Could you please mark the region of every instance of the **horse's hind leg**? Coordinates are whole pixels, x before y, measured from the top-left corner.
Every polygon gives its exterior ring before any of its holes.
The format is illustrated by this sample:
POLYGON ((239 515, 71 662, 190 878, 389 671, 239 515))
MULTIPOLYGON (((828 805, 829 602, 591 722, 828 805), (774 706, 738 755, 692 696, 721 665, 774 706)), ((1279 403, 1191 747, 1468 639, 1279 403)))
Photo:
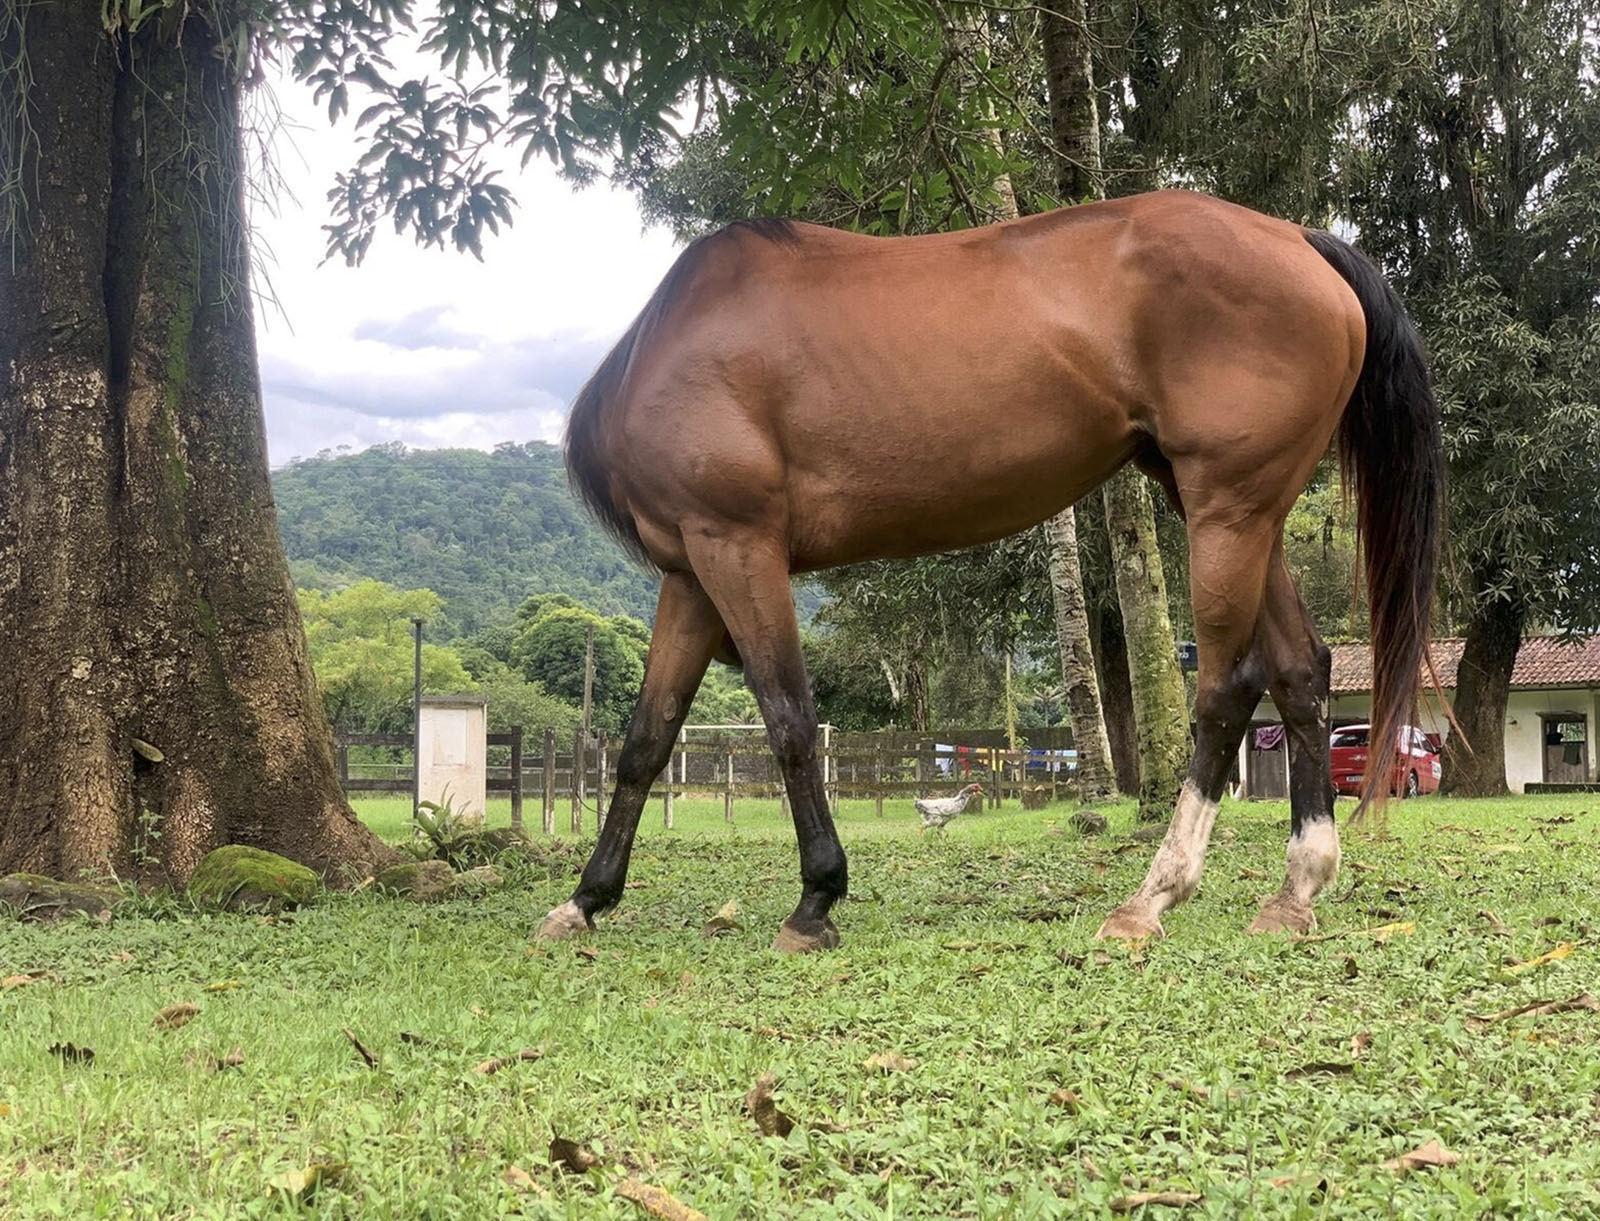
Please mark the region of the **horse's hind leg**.
POLYGON ((724 635, 724 626, 708 596, 692 576, 670 572, 663 578, 644 680, 618 762, 612 799, 599 839, 572 898, 548 914, 540 931, 543 937, 560 938, 592 928, 595 915, 616 905, 622 897, 633 840, 649 789, 670 758, 673 746, 714 651, 724 635))
POLYGON ((1253 932, 1289 931, 1306 933, 1316 926, 1311 901, 1337 874, 1340 854, 1330 778, 1328 708, 1330 681, 1330 653, 1320 638, 1294 586, 1280 544, 1275 550, 1269 571, 1259 639, 1268 672, 1269 689, 1286 728, 1290 765, 1291 832, 1288 845, 1286 881, 1279 893, 1267 901, 1248 931, 1253 932))
POLYGON ((1195 753, 1168 829, 1145 879, 1134 895, 1109 915, 1096 935, 1101 938, 1137 939, 1163 936, 1161 914, 1186 900, 1198 886, 1215 814, 1240 740, 1265 684, 1265 669, 1255 637, 1276 523, 1264 515, 1206 514, 1191 508, 1188 521, 1191 557, 1191 589, 1199 655, 1195 753))
POLYGON ((847 891, 847 863, 826 804, 824 780, 816 753, 818 723, 802 655, 789 578, 787 557, 782 547, 765 537, 693 534, 685 531, 685 542, 694 571, 714 602, 743 661, 746 679, 759 703, 790 800, 800 853, 802 888, 801 901, 780 929, 773 948, 787 952, 833 948, 840 940, 828 911, 847 891))

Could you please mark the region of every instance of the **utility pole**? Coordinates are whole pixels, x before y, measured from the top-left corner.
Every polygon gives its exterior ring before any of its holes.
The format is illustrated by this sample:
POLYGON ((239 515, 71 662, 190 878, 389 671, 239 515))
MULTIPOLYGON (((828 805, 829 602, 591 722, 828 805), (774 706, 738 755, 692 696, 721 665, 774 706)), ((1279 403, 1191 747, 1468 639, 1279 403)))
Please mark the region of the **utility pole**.
POLYGON ((413 773, 412 780, 413 814, 420 808, 420 743, 422 684, 422 634, 424 620, 420 617, 413 617, 414 653, 413 747, 413 773))

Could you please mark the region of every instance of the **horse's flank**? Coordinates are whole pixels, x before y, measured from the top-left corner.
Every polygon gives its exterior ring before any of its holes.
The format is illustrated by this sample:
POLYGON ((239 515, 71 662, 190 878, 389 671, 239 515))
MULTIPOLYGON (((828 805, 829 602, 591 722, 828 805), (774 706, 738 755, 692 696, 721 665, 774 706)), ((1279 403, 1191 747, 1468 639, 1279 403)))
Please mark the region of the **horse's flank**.
POLYGON ((1326 446, 1361 363, 1364 323, 1354 294, 1296 227, 1199 195, 1171 192, 1095 204, 972 231, 880 240, 798 223, 735 226, 689 248, 573 406, 567 442, 568 467, 583 498, 630 548, 664 570, 684 569, 683 530, 738 528, 783 551, 796 571, 879 557, 911 555, 988 541, 1034 525, 1091 490, 1137 453, 1170 476, 1179 497, 1228 495, 1227 488, 1184 489, 1185 458, 1234 454, 1240 493, 1269 484, 1301 484, 1326 446), (1290 447, 1305 471, 1261 469, 1283 461, 1283 433, 1312 441, 1290 447))

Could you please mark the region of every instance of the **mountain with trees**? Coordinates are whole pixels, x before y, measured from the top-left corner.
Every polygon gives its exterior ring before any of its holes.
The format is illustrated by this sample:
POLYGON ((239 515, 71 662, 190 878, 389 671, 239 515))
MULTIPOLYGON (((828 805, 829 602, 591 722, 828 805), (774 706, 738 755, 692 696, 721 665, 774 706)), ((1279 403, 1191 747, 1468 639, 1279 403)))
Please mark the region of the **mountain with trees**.
POLYGON ((597 611, 648 620, 655 606, 655 577, 632 562, 570 495, 558 447, 535 441, 501 444, 491 452, 461 449, 411 450, 398 443, 297 461, 272 473, 283 542, 298 588, 332 591, 369 578, 405 589, 426 588, 442 598, 442 608, 429 625, 430 638, 449 640, 510 621, 521 602, 534 593, 562 593, 597 611))

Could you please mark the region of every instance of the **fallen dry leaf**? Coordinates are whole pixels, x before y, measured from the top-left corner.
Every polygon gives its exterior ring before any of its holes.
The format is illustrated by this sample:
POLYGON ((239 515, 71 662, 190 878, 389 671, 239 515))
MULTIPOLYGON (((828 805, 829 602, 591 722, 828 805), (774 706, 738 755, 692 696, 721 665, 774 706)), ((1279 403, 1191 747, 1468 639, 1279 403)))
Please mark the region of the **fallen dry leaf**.
POLYGON ((379 1060, 376 1054, 371 1051, 349 1027, 342 1027, 342 1032, 347 1039, 365 1062, 369 1068, 375 1069, 379 1067, 379 1060))
POLYGON ((0 980, 0 989, 9 989, 28 985, 46 977, 46 971, 37 971, 10 975, 0 980))
POLYGON ((218 993, 233 990, 242 986, 240 981, 235 979, 228 979, 213 982, 205 985, 204 991, 208 993, 218 993))
POLYGON ((582 1174, 601 1165, 601 1159, 587 1148, 575 1142, 555 1135, 550 1144, 550 1156, 553 1163, 561 1166, 572 1173, 582 1174))
POLYGON ((401 1031, 398 1036, 401 1042, 407 1044, 425 1046, 430 1046, 434 1045, 434 1040, 429 1039, 416 1033, 407 1031, 401 1031))
POLYGON ((1353 1036, 1351 1040, 1351 1053, 1353 1058, 1359 1058, 1370 1046, 1373 1040, 1372 1033, 1363 1031, 1353 1036))
POLYGON ((1065 1088, 1057 1088, 1049 1096, 1049 1102, 1053 1105, 1062 1107, 1072 1114, 1076 1114, 1081 1107, 1081 1098, 1075 1091, 1065 1088))
POLYGON ((980 945, 978 942, 969 940, 952 940, 942 944, 942 949, 953 951, 968 951, 978 949, 980 945))
POLYGON ((1380 1164, 1384 1169, 1409 1170, 1428 1168, 1447 1168, 1457 1165, 1462 1159, 1461 1155, 1442 1146, 1435 1140, 1431 1140, 1418 1148, 1393 1159, 1387 1160, 1380 1164))
POLYGON ((549 1190, 536 1181, 527 1172, 516 1166, 512 1165, 507 1168, 502 1177, 504 1181, 515 1190, 545 1196, 549 1195, 549 1190))
POLYGON ((237 1045, 224 1056, 215 1061, 216 1070, 220 1071, 230 1068, 241 1067, 244 1063, 244 1056, 242 1050, 242 1045, 237 1045))
POLYGON ((112 955, 110 961, 124 963, 135 961, 135 957, 129 950, 122 950, 116 954, 112 955))
POLYGON ((600 956, 600 950, 594 946, 588 945, 580 945, 574 948, 575 956, 591 961, 596 961, 600 956))
POLYGON ((179 1002, 164 1007, 154 1016, 153 1025, 160 1030, 175 1030, 185 1025, 201 1012, 198 1006, 188 1002, 179 1002))
POLYGON ((4 1102, 0 1102, 0 1119, 9 1118, 12 1113, 12 1109, 10 1105, 4 1102))
POLYGON ((1092 1181, 1098 1181, 1104 1178, 1103 1172, 1088 1154, 1083 1154, 1079 1160, 1087 1177, 1092 1181))
POLYGON ((311 1199, 320 1188, 337 1183, 348 1168, 348 1163, 314 1163, 305 1167, 286 1171, 270 1178, 267 1185, 270 1192, 283 1195, 294 1201, 305 1201, 311 1199))
POLYGON ((710 1221, 704 1214, 678 1200, 665 1190, 629 1177, 619 1181, 614 1189, 616 1195, 637 1204, 647 1213, 664 1221, 710 1221))
POLYGON ((1152 1204, 1180 1208, 1193 1205, 1202 1201, 1203 1195, 1199 1193, 1176 1191, 1158 1191, 1156 1192, 1137 1192, 1112 1198, 1108 1203, 1109 1209, 1114 1212, 1130 1212, 1141 1207, 1152 1204))
POLYGON ((1180 1078, 1167 1078, 1166 1083, 1173 1088, 1200 1101, 1210 1101, 1211 1093, 1209 1088, 1188 1081, 1180 1078))
POLYGON ((85 1046, 80 1046, 67 1042, 59 1042, 52 1045, 47 1049, 49 1053, 60 1057, 67 1063, 91 1063, 95 1057, 95 1052, 93 1048, 85 1046))
POLYGON ((769 1071, 761 1075, 745 1097, 746 1106, 755 1121, 758 1128, 764 1136, 787 1138, 795 1126, 793 1118, 778 1109, 773 1098, 775 1075, 769 1071))
POLYGON ((1347 937, 1370 937, 1379 942, 1385 942, 1393 936, 1413 934, 1416 929, 1415 922, 1404 921, 1390 923, 1374 927, 1298 937, 1295 939, 1304 943, 1315 943, 1347 937))
POLYGON ((872 1054, 863 1063, 864 1068, 889 1072, 899 1072, 908 1071, 916 1067, 919 1062, 916 1059, 891 1051, 872 1054))
POLYGON ((1468 1018, 1466 1023, 1469 1028, 1480 1029, 1489 1024, 1523 1016, 1536 1017, 1577 1010, 1600 1011, 1600 999, 1589 993, 1582 993, 1564 1001, 1537 1001, 1486 1015, 1475 1015, 1468 1018))
POLYGON ((491 1075, 511 1064, 524 1061, 535 1061, 543 1056, 542 1049, 525 1048, 510 1056, 487 1059, 473 1067, 472 1072, 481 1075, 491 1075))
POLYGON ((1514 963, 1504 968, 1501 973, 1508 976, 1518 976, 1553 962, 1559 961, 1569 956, 1576 947, 1571 943, 1563 942, 1537 957, 1525 961, 1514 963))
POLYGON ((1355 979, 1359 974, 1359 964, 1354 955, 1344 955, 1342 960, 1343 964, 1342 971, 1345 979, 1355 979))
POLYGON ((1505 925, 1492 910, 1484 909, 1478 912, 1478 916, 1488 924, 1492 933, 1498 935, 1512 935, 1512 929, 1505 925))
POLYGON ((1354 1072, 1354 1065, 1346 1062, 1318 1061, 1305 1064, 1289 1070, 1284 1075, 1284 1080, 1298 1080, 1314 1076, 1346 1075, 1354 1072))

